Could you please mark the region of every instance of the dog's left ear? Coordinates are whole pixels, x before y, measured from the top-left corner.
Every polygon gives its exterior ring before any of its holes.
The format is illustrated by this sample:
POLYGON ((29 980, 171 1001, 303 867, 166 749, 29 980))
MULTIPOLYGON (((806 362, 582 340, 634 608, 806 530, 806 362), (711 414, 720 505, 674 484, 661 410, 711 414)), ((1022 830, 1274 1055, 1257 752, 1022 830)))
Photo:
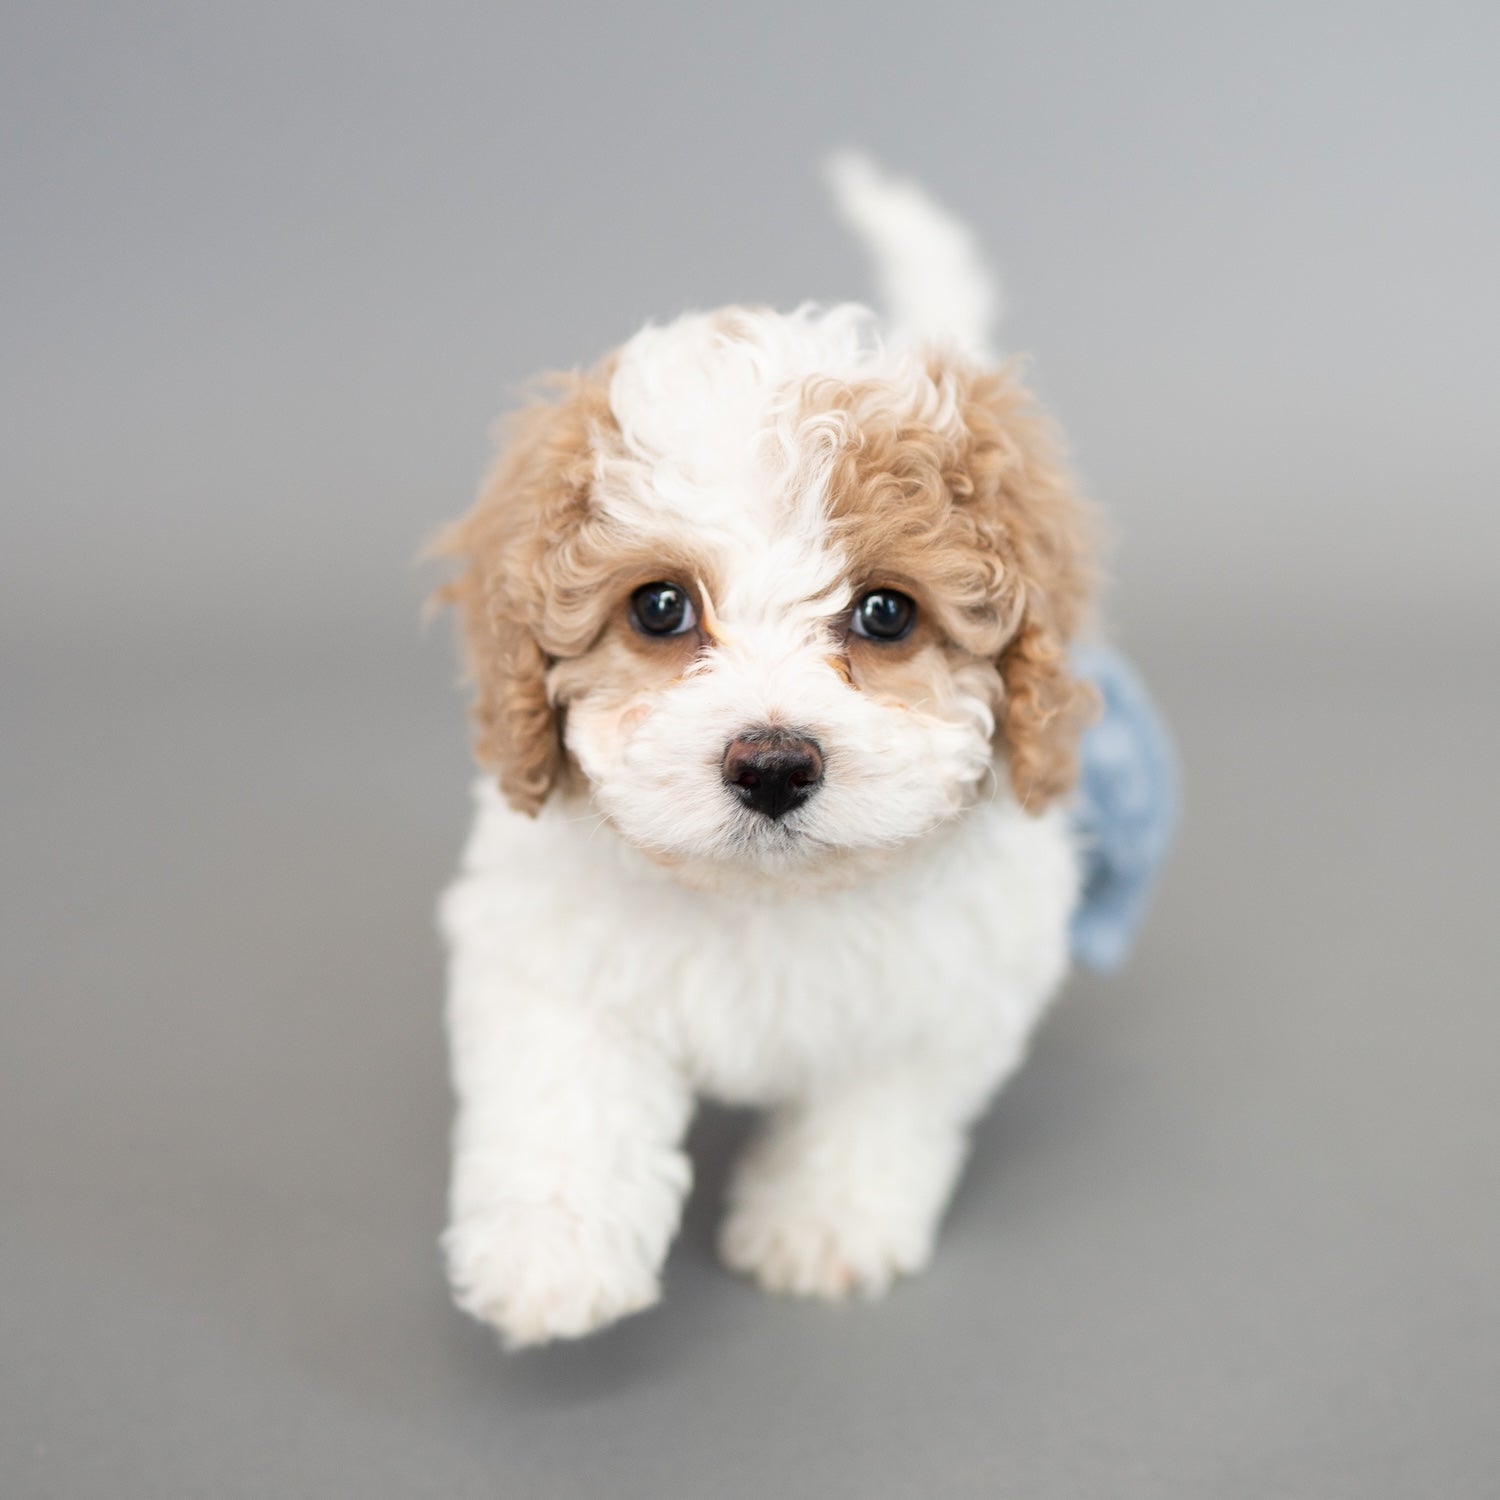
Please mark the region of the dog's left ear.
POLYGON ((546 675, 555 653, 570 644, 568 633, 579 629, 578 617, 594 606, 569 557, 589 513, 596 437, 610 418, 605 384, 596 375, 558 377, 559 399, 538 403, 509 420, 502 450, 471 511, 433 541, 427 555, 460 559, 464 571, 436 593, 437 602, 455 605, 460 616, 469 676, 474 686, 475 759, 495 774, 506 799, 518 810, 534 816, 562 775, 565 760, 558 717, 547 691, 546 675))
POLYGON ((968 502, 1001 558, 1009 633, 997 661, 1005 692, 998 731, 1014 794, 1023 807, 1034 813, 1071 789, 1076 781, 1078 741, 1096 709, 1095 692, 1070 670, 1070 647, 1085 618, 1095 579, 1091 520, 1062 459, 1058 436, 1011 369, 1002 368, 976 377, 969 388, 965 419, 970 445, 964 470, 972 492, 968 502))

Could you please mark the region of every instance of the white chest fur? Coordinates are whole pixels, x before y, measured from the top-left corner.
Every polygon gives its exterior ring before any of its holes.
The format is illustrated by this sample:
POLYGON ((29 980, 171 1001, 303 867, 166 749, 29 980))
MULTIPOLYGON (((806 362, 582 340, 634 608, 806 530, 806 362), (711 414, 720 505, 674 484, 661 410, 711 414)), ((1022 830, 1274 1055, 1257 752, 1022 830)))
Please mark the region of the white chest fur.
POLYGON ((444 900, 443 920, 451 945, 481 959, 492 982, 455 991, 455 1004, 503 1008, 517 996, 585 1009, 651 1038, 705 1095, 736 1103, 767 1103, 797 1095, 830 1075, 917 1050, 985 1053, 1023 1041, 1066 966, 1066 924, 1076 895, 1076 863, 1062 816, 1028 817, 1011 803, 984 804, 851 888, 819 891, 707 891, 685 888, 576 808, 558 807, 534 822, 511 812, 486 784, 479 789, 477 819, 461 875, 444 900))
POLYGON ((887 868, 843 889, 707 890, 687 888, 578 809, 554 804, 535 823, 514 814, 485 786, 462 872, 442 903, 450 954, 449 1030, 458 1105, 447 1256, 457 1299, 516 1344, 579 1334, 652 1303, 692 1171, 681 1145, 696 1094, 772 1109, 732 1179, 720 1246, 727 1263, 775 1289, 834 1296, 882 1290, 894 1276, 923 1266, 962 1160, 967 1125, 1015 1064, 1066 966, 1067 919, 1076 896, 1077 866, 1062 816, 1027 817, 1010 803, 985 804, 898 854, 887 868))

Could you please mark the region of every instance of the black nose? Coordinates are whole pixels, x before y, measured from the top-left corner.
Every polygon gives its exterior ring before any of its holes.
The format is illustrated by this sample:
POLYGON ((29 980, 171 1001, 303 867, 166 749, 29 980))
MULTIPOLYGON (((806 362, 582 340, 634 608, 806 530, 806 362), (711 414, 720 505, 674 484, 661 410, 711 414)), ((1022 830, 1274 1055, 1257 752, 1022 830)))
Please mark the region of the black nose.
POLYGON ((772 730, 747 730, 728 744, 722 765, 724 782, 750 809, 776 820, 806 801, 819 786, 823 773, 823 762, 817 742, 790 731, 772 730))

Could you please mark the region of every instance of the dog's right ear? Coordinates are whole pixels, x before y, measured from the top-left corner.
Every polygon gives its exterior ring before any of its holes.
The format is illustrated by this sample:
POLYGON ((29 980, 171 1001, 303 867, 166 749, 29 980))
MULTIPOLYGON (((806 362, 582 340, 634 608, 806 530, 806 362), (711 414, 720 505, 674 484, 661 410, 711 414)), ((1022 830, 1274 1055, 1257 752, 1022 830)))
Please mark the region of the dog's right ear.
POLYGON ((505 424, 502 449, 471 512, 436 537, 425 555, 459 559, 464 570, 435 594, 435 602, 457 606, 473 693, 474 753, 480 765, 496 774, 503 794, 515 809, 535 816, 562 774, 564 759, 558 716, 547 692, 549 583, 559 548, 575 535, 587 516, 598 433, 611 420, 606 383, 597 376, 557 377, 558 398, 523 410, 505 424))

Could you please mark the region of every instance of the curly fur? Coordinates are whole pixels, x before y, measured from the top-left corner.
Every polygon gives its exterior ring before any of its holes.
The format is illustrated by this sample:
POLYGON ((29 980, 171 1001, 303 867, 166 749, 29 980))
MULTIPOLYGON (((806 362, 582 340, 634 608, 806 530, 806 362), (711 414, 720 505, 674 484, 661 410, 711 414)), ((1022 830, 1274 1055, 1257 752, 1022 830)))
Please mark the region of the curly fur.
MULTIPOLYGON (((551 397, 515 418, 476 506, 436 544, 462 568, 442 596, 459 607, 474 693, 477 756, 505 796, 484 789, 464 870, 443 905, 452 959, 449 1015, 459 1107, 448 1254, 459 1300, 517 1344, 583 1332, 651 1302, 690 1174, 679 1144, 696 1094, 768 1106, 767 1126, 737 1175, 722 1244, 727 1261, 776 1289, 832 1295, 875 1290, 925 1262, 975 1114, 1023 1054, 1028 1034, 1063 973, 1077 864, 1056 802, 1070 790, 1090 696, 1067 666, 1091 586, 1087 516, 1015 367, 983 366, 977 326, 936 342, 882 334, 862 307, 732 308, 645 328, 592 372, 558 378, 551 397), (825 777, 805 804, 773 822, 727 792, 720 763, 735 738, 772 728, 817 740, 825 777), (690 594, 698 624, 678 637, 650 640, 632 624, 629 599, 638 585, 665 579, 690 594), (871 642, 849 628, 854 601, 875 587, 899 588, 918 602, 917 628, 900 643, 871 642)), ((904 188, 893 208, 861 180, 866 221, 896 231, 921 200, 904 188)), ((940 246, 952 223, 938 219, 911 242, 940 246)))
POLYGON ((468 671, 474 688, 475 754, 480 763, 494 771, 513 806, 535 815, 558 778, 563 755, 544 681, 549 655, 575 653, 588 644, 597 627, 592 615, 602 568, 585 551, 592 530, 591 495, 594 452, 614 428, 606 379, 600 376, 553 377, 559 395, 512 417, 504 426, 504 446, 471 513, 437 538, 430 555, 462 558, 469 565, 438 597, 459 608, 465 636, 468 671))

